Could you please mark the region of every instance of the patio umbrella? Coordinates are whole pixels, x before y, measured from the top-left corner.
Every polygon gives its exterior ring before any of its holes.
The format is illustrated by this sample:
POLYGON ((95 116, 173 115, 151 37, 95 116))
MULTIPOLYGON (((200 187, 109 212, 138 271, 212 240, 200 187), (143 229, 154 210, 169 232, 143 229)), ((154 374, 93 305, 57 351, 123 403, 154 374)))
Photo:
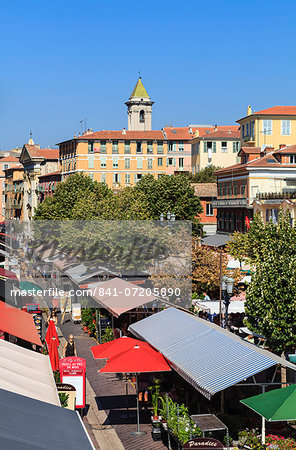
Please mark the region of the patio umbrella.
POLYGON ((55 337, 52 337, 52 338, 49 345, 49 354, 52 370, 55 371, 59 370, 59 357, 58 350, 57 341, 55 337))
MULTIPOLYGON (((105 359, 116 356, 116 355, 132 348, 136 345, 138 345, 141 347, 151 348, 149 344, 145 342, 132 338, 124 336, 123 337, 101 344, 91 347, 91 351, 95 359, 105 359)), ((125 378, 126 400, 126 406, 127 412, 120 417, 126 418, 130 417, 129 405, 128 400, 128 385, 127 374, 125 378)))
POLYGON ((269 421, 281 421, 296 420, 296 385, 291 385, 284 388, 275 389, 240 401, 257 413, 262 416, 262 443, 265 443, 265 419, 269 421))
POLYGON ((55 325, 53 321, 54 320, 50 320, 48 326, 47 332, 45 338, 45 340, 49 348, 52 337, 56 337, 57 347, 59 346, 59 341, 55 325))
POLYGON ((104 367, 98 371, 101 373, 106 373, 131 372, 136 373, 137 410, 137 431, 131 433, 132 435, 139 436, 147 433, 143 431, 140 431, 139 420, 139 416, 140 412, 139 409, 138 386, 138 373, 145 372, 157 372, 170 371, 171 369, 164 357, 150 346, 146 347, 142 347, 139 345, 135 345, 135 346, 109 359, 104 367))

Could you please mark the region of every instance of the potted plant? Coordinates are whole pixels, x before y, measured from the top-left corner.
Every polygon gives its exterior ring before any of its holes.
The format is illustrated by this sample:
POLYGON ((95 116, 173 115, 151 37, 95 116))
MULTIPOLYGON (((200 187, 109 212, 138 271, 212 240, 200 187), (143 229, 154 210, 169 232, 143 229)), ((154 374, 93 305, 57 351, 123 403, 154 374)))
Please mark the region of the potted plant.
POLYGON ((161 418, 158 413, 159 404, 160 384, 160 380, 156 378, 154 378, 153 383, 153 385, 149 387, 150 393, 151 391, 152 403, 152 413, 153 413, 151 418, 152 426, 152 436, 154 441, 161 440, 161 431, 160 426, 161 418))

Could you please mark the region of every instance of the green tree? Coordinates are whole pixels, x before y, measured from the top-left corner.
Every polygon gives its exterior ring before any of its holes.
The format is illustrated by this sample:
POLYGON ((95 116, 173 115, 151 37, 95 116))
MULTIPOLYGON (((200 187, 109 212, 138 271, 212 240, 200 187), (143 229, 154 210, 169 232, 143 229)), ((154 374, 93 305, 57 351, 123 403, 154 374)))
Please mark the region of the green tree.
POLYGON ((275 351, 281 353, 295 345, 296 331, 296 229, 290 225, 290 215, 280 213, 277 225, 270 221, 265 225, 260 216, 256 216, 248 232, 244 235, 235 235, 229 246, 230 251, 237 256, 247 256, 254 265, 255 269, 251 282, 247 290, 246 299, 246 306, 247 326, 253 331, 266 337, 268 345, 275 351), (237 250, 241 243, 243 251, 237 250))
POLYGON ((217 178, 216 174, 215 176, 215 171, 219 170, 221 168, 217 166, 208 166, 210 167, 206 167, 199 172, 195 174, 191 174, 189 175, 190 179, 191 182, 196 183, 212 183, 216 182, 217 178))

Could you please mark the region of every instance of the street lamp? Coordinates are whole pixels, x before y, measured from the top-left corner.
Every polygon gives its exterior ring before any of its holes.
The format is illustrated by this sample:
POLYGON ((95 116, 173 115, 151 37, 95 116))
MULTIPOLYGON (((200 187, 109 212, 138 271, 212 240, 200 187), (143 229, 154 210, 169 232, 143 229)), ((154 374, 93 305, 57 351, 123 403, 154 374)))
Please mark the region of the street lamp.
MULTIPOLYGON (((175 214, 170 212, 169 210, 166 215, 166 220, 169 222, 175 222, 176 219, 176 215, 175 214)), ((165 214, 161 213, 160 216, 160 221, 163 222, 165 221, 165 214)))
POLYGON ((228 324, 228 309, 230 301, 231 296, 232 296, 235 279, 225 276, 223 276, 221 280, 221 287, 225 308, 225 328, 228 324))
POLYGON ((164 215, 162 212, 160 215, 160 221, 163 222, 164 220, 164 215))
POLYGON ((169 210, 167 213, 167 220, 170 221, 171 219, 171 214, 169 210))

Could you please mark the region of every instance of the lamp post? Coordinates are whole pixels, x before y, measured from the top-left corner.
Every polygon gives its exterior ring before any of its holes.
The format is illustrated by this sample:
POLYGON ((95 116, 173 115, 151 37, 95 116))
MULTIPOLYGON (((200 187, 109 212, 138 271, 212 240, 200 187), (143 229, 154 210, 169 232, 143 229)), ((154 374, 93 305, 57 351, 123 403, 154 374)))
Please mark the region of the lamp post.
MULTIPOLYGON (((175 214, 170 212, 169 210, 166 215, 166 218, 167 222, 175 222, 176 219, 176 215, 175 214)), ((165 221, 165 214, 161 213, 160 216, 160 221, 163 222, 165 221)))
POLYGON ((230 301, 231 295, 232 297, 234 283, 235 279, 225 276, 223 276, 221 280, 221 287, 223 299, 225 307, 225 328, 228 324, 228 309, 230 301))

